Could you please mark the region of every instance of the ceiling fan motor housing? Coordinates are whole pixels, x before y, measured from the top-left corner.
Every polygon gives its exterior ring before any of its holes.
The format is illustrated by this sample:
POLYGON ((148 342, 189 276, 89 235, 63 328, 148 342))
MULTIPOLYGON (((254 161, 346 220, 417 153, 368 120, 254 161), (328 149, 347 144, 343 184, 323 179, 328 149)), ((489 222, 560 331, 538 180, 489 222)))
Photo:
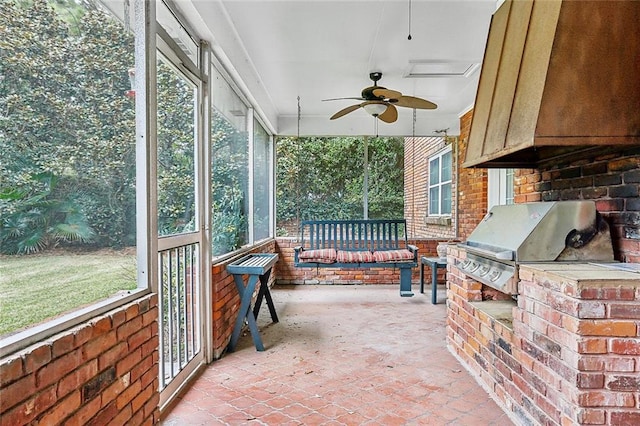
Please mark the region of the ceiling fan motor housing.
POLYGON ((374 85, 366 88, 362 90, 361 95, 363 99, 371 101, 376 100, 384 100, 384 96, 377 96, 373 94, 373 90, 382 88, 383 87, 377 86, 377 82, 382 78, 382 72, 371 72, 369 75, 370 79, 374 82, 374 85))
POLYGON ((385 100, 384 96, 377 96, 373 94, 373 90, 378 89, 383 89, 383 87, 379 86, 375 85, 377 86, 371 86, 366 88, 362 90, 361 94, 362 98, 369 101, 380 100, 385 100))

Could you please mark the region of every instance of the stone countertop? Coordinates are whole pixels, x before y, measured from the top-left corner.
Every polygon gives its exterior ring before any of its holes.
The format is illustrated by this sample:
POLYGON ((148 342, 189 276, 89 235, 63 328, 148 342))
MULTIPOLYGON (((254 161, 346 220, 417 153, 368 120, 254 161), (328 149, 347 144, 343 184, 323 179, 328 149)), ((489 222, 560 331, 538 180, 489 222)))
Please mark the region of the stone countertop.
POLYGON ((632 286, 640 286, 640 264, 584 262, 554 262, 550 263, 542 263, 520 264, 520 279, 527 279, 527 277, 534 276, 538 279, 545 277, 555 280, 566 281, 572 282, 578 284, 610 284, 615 283, 619 285, 632 286), (629 270, 621 269, 625 268, 629 270))

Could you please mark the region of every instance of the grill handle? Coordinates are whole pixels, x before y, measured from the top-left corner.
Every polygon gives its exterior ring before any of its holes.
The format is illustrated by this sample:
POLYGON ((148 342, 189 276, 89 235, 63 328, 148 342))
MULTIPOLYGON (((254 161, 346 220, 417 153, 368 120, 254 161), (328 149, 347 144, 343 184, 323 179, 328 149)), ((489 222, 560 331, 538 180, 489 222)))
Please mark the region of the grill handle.
POLYGON ((514 252, 511 250, 495 251, 472 246, 462 243, 458 245, 463 248, 469 252, 477 254, 486 257, 497 259, 497 260, 512 261, 514 260, 514 252))

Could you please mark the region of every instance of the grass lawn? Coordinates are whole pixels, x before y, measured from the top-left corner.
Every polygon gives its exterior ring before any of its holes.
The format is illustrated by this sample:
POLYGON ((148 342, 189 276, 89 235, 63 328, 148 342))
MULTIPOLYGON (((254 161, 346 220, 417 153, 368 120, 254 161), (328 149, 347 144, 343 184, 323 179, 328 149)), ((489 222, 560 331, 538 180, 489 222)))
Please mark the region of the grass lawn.
POLYGON ((0 335, 5 335, 103 299, 122 291, 136 289, 136 261, 134 255, 106 252, 84 254, 44 254, 24 256, 0 256, 0 335))

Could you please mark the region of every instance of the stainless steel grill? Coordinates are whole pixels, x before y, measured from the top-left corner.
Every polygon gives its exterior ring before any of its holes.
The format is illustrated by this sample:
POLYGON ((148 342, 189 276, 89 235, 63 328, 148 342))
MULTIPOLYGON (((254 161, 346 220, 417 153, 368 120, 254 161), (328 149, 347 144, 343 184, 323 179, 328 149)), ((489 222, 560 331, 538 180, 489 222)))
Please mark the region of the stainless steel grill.
POLYGON ((497 206, 493 207, 471 234, 466 241, 457 245, 466 251, 466 258, 458 263, 458 268, 471 278, 505 293, 514 295, 518 293, 518 266, 523 263, 559 261, 590 261, 609 262, 613 261, 613 250, 608 225, 598 213, 594 201, 562 201, 560 202, 544 202, 497 206))

